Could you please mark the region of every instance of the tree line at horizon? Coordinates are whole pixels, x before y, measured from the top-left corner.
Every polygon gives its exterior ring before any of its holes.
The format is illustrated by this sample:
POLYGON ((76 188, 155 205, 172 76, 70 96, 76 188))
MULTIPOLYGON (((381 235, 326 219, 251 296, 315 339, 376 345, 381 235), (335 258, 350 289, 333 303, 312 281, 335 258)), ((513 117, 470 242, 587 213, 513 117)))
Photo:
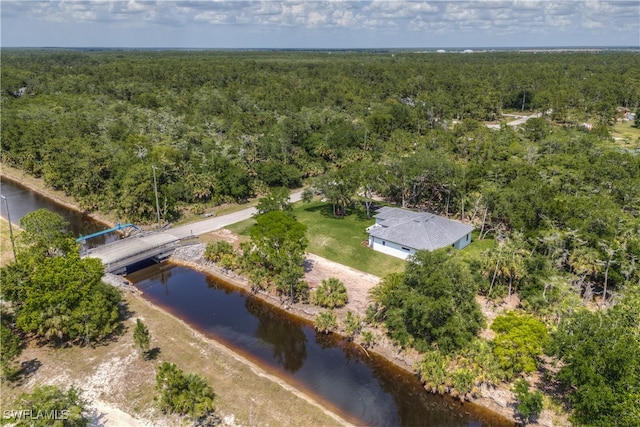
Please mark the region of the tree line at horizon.
MULTIPOLYGON (((545 54, 497 53, 470 55, 274 52, 101 52, 4 50, 2 72, 2 161, 44 179, 46 183, 75 197, 83 209, 112 212, 123 221, 153 221, 156 216, 152 166, 156 167, 161 214, 169 222, 188 210, 195 214, 224 201, 239 201, 267 193, 269 188, 299 186, 303 181, 322 192, 340 213, 358 197, 369 207, 374 194, 405 207, 425 209, 477 224, 481 237, 515 231, 522 233, 517 243, 505 246, 516 252, 526 243, 528 252, 544 254, 557 269, 580 272, 587 292, 595 281, 605 294, 630 276, 628 250, 634 253, 640 195, 638 156, 624 148, 612 149, 607 127, 621 106, 634 111, 640 104, 640 56, 630 53, 579 53, 545 54), (482 108, 551 111, 550 116, 531 120, 517 130, 507 126, 491 131, 478 120, 490 118, 480 112, 482 108), (577 121, 590 119, 597 125, 593 132, 557 125, 560 110, 577 121), (572 90, 572 95, 557 107, 546 96, 572 90), (27 87, 24 96, 13 96, 18 87, 27 87), (471 99, 476 107, 464 112, 471 99)), ((489 294, 506 281, 511 291, 525 268, 516 255, 516 266, 508 267, 495 252, 489 294)))

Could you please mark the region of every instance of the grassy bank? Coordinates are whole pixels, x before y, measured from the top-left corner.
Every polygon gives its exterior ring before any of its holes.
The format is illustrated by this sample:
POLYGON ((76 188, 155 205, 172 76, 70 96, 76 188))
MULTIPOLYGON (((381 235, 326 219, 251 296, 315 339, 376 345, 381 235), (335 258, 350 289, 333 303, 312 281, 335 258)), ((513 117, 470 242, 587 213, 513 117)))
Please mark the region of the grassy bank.
MULTIPOLYGON (((307 237, 309 241, 308 252, 367 273, 382 277, 392 272, 404 271, 405 264, 403 260, 369 249, 365 244, 368 238, 365 228, 375 223, 374 219, 352 212, 345 216, 333 216, 331 204, 318 201, 310 203, 299 202, 294 204, 293 212, 298 221, 307 226, 307 237)), ((457 253, 465 260, 478 259, 482 258, 482 252, 495 246, 495 239, 477 240, 478 232, 474 232, 472 244, 457 253)), ((253 218, 225 227, 229 230, 239 235, 244 239, 248 239, 249 229, 254 223, 253 218)))
POLYGON ((640 128, 634 126, 634 122, 630 121, 626 121, 622 122, 617 122, 613 127, 612 132, 612 136, 618 138, 622 138, 623 142, 625 142, 633 146, 637 146, 640 141, 640 128))
POLYGON ((155 425, 177 425, 181 421, 175 417, 166 417, 157 410, 154 403, 155 368, 163 361, 175 362, 184 372, 197 372, 206 378, 216 394, 215 403, 217 415, 239 425, 260 425, 323 426, 340 424, 339 420, 286 385, 243 358, 196 332, 181 321, 148 303, 138 296, 126 294, 124 298, 128 313, 123 333, 104 345, 89 347, 54 348, 30 345, 19 358, 36 370, 17 385, 4 382, 0 385, 1 405, 4 409, 13 408, 18 394, 33 387, 36 382, 66 386, 73 384, 85 390, 85 397, 99 400, 155 425), (151 348, 157 348, 155 360, 142 360, 134 350, 132 334, 136 318, 142 318, 152 334, 151 348))

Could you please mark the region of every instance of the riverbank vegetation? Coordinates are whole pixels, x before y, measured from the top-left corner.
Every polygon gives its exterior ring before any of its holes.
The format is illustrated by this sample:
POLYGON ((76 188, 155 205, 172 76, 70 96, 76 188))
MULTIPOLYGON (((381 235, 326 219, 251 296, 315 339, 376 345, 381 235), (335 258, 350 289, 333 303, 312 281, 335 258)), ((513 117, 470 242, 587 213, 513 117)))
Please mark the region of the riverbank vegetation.
POLYGON ((104 269, 100 260, 88 258, 81 259, 74 238, 64 231, 66 224, 60 216, 43 209, 25 215, 20 221, 21 232, 17 244, 17 260, 1 268, 2 284, 1 294, 3 302, 10 303, 10 313, 14 316, 16 332, 32 335, 43 342, 57 346, 65 344, 76 344, 87 345, 107 338, 118 329, 120 321, 119 309, 120 295, 118 290, 103 283, 104 269))
POLYGON ((25 346, 19 358, 22 364, 17 366, 21 371, 18 382, 0 381, 0 406, 7 410, 24 408, 19 398, 21 393, 31 393, 35 381, 43 384, 54 385, 64 390, 73 385, 83 390, 82 396, 90 401, 96 417, 107 424, 134 426, 151 425, 191 426, 192 421, 187 422, 176 414, 163 414, 154 399, 157 395, 155 379, 158 367, 165 361, 176 363, 183 372, 196 373, 205 378, 215 391, 215 413, 226 422, 249 426, 259 420, 265 424, 284 425, 335 425, 340 423, 327 412, 295 392, 288 386, 250 362, 200 334, 178 319, 134 294, 123 292, 123 301, 129 317, 124 322, 125 332, 106 345, 61 347, 39 346, 32 340, 22 340, 25 346), (137 318, 142 318, 153 336, 153 347, 159 349, 157 358, 145 360, 136 355, 133 332, 137 318), (238 385, 251 384, 250 388, 238 385))
MULTIPOLYGON (((389 276, 375 292, 372 316, 399 344, 426 352, 418 370, 428 388, 473 395, 479 383, 495 384, 524 376, 565 404, 579 424, 604 426, 615 420, 631 425, 640 418, 638 404, 638 316, 623 316, 623 308, 637 306, 640 283, 640 140, 631 128, 624 130, 624 143, 611 139, 612 126, 640 108, 640 57, 635 53, 500 53, 431 55, 405 52, 99 52, 2 49, 2 160, 77 198, 83 208, 114 213, 123 220, 152 221, 156 210, 151 166, 157 167, 161 214, 165 220, 176 220, 184 210, 202 210, 226 201, 243 201, 275 187, 295 187, 305 182, 328 203, 313 205, 348 225, 354 213, 367 222, 377 199, 404 207, 427 210, 475 224, 478 240, 491 239, 486 249, 470 255, 444 252, 418 256, 389 276), (497 306, 506 298, 518 298, 515 311, 493 320, 495 337, 476 338, 484 323, 472 297, 479 295, 497 306), (541 115, 517 127, 504 124, 490 130, 483 121, 499 121, 504 111, 541 115), (537 336, 542 347, 532 347, 518 338, 521 334, 537 336), (427 280, 415 271, 424 268, 434 275, 427 280), (600 361, 597 366, 587 363, 592 355, 600 361), (458 280, 447 284, 447 274, 458 280), (448 271, 439 273, 431 263, 448 271)), ((298 282, 302 259, 272 258, 266 245, 260 252, 247 248, 260 274, 278 267, 282 293, 298 282)), ((330 248, 326 229, 307 227, 308 250, 314 253, 330 248)), ((248 232, 255 242, 269 237, 262 226, 248 232)), ((292 214, 303 223, 304 209, 292 214)), ((253 277, 256 285, 272 279, 253 277)))

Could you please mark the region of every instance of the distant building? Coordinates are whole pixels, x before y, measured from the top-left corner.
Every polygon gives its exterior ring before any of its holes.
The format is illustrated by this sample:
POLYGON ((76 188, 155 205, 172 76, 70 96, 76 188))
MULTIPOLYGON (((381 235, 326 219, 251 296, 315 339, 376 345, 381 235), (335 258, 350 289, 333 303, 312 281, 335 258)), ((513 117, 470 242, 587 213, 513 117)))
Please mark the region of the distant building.
POLYGON ((373 226, 366 228, 369 235, 369 247, 374 250, 404 259, 411 255, 415 254, 417 250, 427 250, 431 251, 449 246, 459 249, 466 247, 471 241, 471 234, 474 229, 473 226, 449 219, 428 212, 414 212, 399 208, 383 207, 378 210, 375 216, 376 222, 373 226))

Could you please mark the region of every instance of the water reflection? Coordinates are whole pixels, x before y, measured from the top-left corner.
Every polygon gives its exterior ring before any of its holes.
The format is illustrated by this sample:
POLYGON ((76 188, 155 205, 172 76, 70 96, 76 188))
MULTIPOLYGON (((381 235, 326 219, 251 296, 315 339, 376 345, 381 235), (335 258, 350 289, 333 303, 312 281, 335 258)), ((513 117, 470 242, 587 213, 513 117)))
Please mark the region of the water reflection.
POLYGON ((248 297, 245 302, 245 306, 248 312, 259 319, 259 324, 254 336, 272 345, 272 358, 287 371, 294 373, 302 367, 307 357, 307 339, 300 324, 291 319, 277 319, 278 316, 273 309, 253 297, 248 297))
POLYGON ((145 298, 173 313, 197 329, 252 360, 323 403, 327 407, 360 425, 389 426, 409 425, 422 426, 448 426, 511 425, 496 418, 486 417, 467 411, 468 406, 461 406, 450 400, 428 394, 415 376, 392 365, 382 358, 373 354, 369 356, 357 346, 334 335, 318 334, 310 325, 268 305, 249 294, 217 282, 205 274, 190 269, 169 264, 162 264, 128 275, 129 279, 142 291, 145 298))
MULTIPOLYGON (((38 194, 30 190, 16 182, 2 178, 1 187, 1 194, 6 197, 9 208, 9 216, 14 224, 19 225, 21 218, 27 214, 41 208, 45 208, 62 216, 64 220, 69 223, 68 231, 72 232, 74 236, 86 235, 109 228, 109 226, 101 223, 82 213, 68 208, 38 194)), ((119 234, 114 232, 88 240, 87 246, 89 248, 105 244, 120 239, 119 234)), ((0 204, 0 214, 3 218, 7 219, 6 206, 4 202, 0 204)))

